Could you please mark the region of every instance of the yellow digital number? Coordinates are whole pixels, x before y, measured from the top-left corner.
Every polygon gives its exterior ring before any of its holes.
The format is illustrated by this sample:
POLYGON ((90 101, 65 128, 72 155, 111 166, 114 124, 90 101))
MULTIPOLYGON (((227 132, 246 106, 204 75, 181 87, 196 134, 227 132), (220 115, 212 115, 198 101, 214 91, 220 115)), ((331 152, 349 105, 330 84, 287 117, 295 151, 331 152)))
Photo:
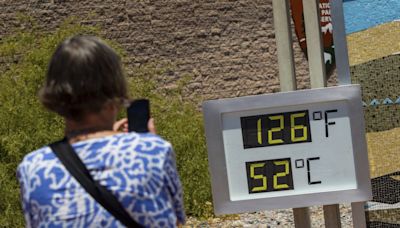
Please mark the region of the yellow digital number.
POLYGON ((284 128, 284 116, 282 115, 279 115, 275 116, 270 116, 269 119, 273 121, 278 119, 280 124, 279 127, 272 128, 269 130, 268 131, 268 143, 271 144, 279 144, 285 142, 281 139, 273 139, 273 133, 275 132, 279 132, 283 130, 284 128))
POLYGON ((262 144, 262 132, 261 119, 258 119, 257 124, 257 133, 258 143, 261 144, 262 144))
POLYGON ((252 192, 263 191, 267 190, 267 179, 264 175, 260 174, 256 175, 255 174, 254 172, 256 168, 261 168, 265 166, 265 163, 254 163, 250 165, 250 177, 256 180, 261 179, 262 179, 262 186, 254 187, 251 190, 252 192))
POLYGON ((296 142, 305 141, 307 140, 307 135, 308 131, 307 126, 301 125, 296 125, 295 123, 295 119, 297 118, 304 117, 306 113, 295 113, 297 114, 292 114, 290 118, 291 118, 291 138, 292 142, 296 142), (302 130, 303 132, 302 136, 300 137, 296 137, 296 130, 302 130))
POLYGON ((278 179, 279 177, 283 177, 289 174, 289 162, 288 160, 285 160, 281 161, 274 161, 274 164, 278 166, 283 165, 285 166, 285 171, 283 172, 276 173, 273 177, 273 185, 274 189, 284 189, 289 188, 288 184, 278 184, 278 179))

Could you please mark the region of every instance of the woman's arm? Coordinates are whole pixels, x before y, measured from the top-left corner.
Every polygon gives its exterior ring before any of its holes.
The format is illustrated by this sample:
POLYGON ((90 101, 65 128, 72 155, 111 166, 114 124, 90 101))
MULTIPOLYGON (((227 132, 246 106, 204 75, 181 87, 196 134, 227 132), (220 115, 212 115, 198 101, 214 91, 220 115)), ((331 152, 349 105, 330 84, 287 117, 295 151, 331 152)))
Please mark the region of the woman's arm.
POLYGON ((25 165, 26 164, 22 163, 18 166, 17 171, 17 177, 20 187, 20 195, 21 203, 25 221, 25 227, 31 227, 30 214, 29 204, 28 187, 28 181, 24 171, 25 165))
MULTIPOLYGON (((113 131, 122 132, 128 132, 128 120, 127 118, 123 118, 123 119, 116 121, 113 125, 113 131)), ((148 122, 148 128, 150 133, 156 134, 156 128, 154 123, 154 119, 152 118, 150 118, 148 122)))
POLYGON ((184 208, 183 199, 183 194, 182 187, 177 170, 176 163, 175 154, 172 148, 173 147, 170 147, 168 152, 164 166, 164 169, 166 173, 165 181, 168 189, 171 195, 173 205, 175 213, 177 217, 177 224, 179 227, 179 224, 184 224, 186 219, 184 208))

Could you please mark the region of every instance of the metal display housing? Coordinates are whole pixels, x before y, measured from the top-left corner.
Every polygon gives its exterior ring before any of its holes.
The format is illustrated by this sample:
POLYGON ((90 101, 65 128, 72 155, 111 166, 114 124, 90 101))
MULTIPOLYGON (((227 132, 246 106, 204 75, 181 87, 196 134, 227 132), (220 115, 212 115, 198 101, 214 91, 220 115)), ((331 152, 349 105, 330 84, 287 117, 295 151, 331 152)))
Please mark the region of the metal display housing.
POLYGON ((216 215, 264 210, 269 209, 292 208, 305 207, 315 205, 325 205, 348 202, 355 202, 366 201, 372 198, 365 133, 364 119, 362 107, 360 85, 347 85, 335 87, 313 89, 271 94, 260 95, 207 101, 203 103, 203 110, 207 143, 209 167, 211 175, 212 192, 214 207, 214 211, 216 215), (354 164, 357 183, 357 187, 354 189, 303 194, 295 195, 232 201, 229 194, 227 167, 223 138, 223 124, 222 115, 226 113, 245 111, 268 108, 278 108, 297 105, 329 102, 343 100, 349 103, 349 116, 353 149, 354 164))

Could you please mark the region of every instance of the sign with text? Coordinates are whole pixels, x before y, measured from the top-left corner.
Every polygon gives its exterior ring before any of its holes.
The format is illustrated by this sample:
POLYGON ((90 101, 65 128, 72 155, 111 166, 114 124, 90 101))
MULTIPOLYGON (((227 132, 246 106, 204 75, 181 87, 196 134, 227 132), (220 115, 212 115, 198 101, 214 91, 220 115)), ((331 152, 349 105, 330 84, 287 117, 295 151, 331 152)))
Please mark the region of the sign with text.
POLYGON ((332 88, 326 88, 210 101, 204 102, 203 107, 213 194, 215 214, 235 213, 268 209, 302 207, 316 205, 363 201, 370 199, 371 195, 367 154, 361 100, 359 86, 343 86, 332 88))
MULTIPOLYGON (((335 67, 335 58, 333 38, 333 29, 331 13, 331 9, 330 0, 319 0, 320 20, 324 51, 324 55, 326 71, 328 77, 332 74, 335 67)), ((298 0, 290 0, 290 4, 293 22, 295 27, 295 32, 302 50, 305 54, 306 58, 308 58, 307 53, 307 48, 305 28, 303 8, 303 2, 298 0)))

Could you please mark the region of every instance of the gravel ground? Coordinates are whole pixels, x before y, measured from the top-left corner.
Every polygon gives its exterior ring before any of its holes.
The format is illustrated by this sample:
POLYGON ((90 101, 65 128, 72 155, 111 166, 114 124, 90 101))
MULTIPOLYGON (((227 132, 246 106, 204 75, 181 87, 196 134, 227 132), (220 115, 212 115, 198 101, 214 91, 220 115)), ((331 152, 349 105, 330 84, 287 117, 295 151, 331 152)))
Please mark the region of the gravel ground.
MULTIPOLYGON (((284 209, 286 210, 263 211, 264 212, 246 213, 240 214, 227 217, 214 218, 203 221, 197 219, 192 217, 189 217, 185 226, 186 228, 191 227, 250 227, 264 228, 287 227, 294 227, 294 221, 291 209, 284 209)), ((323 212, 322 207, 310 207, 312 227, 325 227, 324 225, 323 212)), ((351 215, 351 208, 350 204, 346 205, 340 205, 341 218, 342 228, 349 228, 353 227, 351 215)))

